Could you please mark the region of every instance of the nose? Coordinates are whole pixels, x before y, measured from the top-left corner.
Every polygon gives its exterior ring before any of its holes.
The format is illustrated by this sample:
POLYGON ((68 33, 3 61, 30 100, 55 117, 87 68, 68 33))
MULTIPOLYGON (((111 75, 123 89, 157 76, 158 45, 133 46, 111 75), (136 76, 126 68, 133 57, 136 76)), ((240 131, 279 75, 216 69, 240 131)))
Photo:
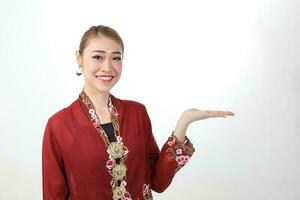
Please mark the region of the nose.
POLYGON ((112 64, 111 60, 106 58, 102 64, 101 67, 101 71, 108 72, 110 72, 112 69, 112 64))

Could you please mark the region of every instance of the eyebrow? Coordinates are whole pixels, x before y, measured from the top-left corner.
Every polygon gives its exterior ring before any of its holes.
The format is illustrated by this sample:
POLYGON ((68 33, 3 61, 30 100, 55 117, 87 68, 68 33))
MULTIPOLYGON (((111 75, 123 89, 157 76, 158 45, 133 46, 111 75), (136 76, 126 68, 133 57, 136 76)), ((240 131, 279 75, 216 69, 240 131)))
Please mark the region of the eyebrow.
MULTIPOLYGON (((103 50, 92 50, 92 52, 105 53, 107 52, 103 50)), ((117 51, 111 53, 114 54, 120 54, 121 56, 121 52, 117 51)))

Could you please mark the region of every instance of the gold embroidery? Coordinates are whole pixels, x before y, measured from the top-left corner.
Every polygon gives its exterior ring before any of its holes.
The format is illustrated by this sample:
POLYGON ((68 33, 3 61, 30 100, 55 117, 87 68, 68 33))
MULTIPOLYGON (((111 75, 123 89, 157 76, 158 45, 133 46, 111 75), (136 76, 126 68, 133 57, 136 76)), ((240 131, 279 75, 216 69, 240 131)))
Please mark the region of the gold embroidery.
POLYGON ((99 118, 96 113, 94 106, 92 102, 83 90, 82 91, 79 96, 82 103, 83 103, 83 107, 87 114, 90 120, 96 129, 98 133, 103 140, 106 146, 108 155, 109 155, 109 159, 106 163, 106 166, 112 178, 110 183, 112 187, 113 197, 114 200, 122 199, 131 200, 131 196, 129 192, 125 189, 126 183, 125 179, 126 179, 127 168, 125 164, 125 161, 127 157, 128 152, 128 148, 123 144, 121 135, 120 135, 118 119, 118 113, 112 101, 111 96, 109 96, 109 100, 108 104, 109 110, 111 114, 111 119, 114 130, 114 133, 117 140, 116 142, 110 142, 106 133, 102 127, 100 123, 99 118), (117 165, 117 158, 119 162, 117 165))

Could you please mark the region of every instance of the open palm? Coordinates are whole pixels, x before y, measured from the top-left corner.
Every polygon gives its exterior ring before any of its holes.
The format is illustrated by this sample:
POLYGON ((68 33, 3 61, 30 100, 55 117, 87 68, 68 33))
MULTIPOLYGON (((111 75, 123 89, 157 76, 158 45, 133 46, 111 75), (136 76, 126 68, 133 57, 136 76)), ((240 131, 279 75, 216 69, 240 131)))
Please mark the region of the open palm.
POLYGON ((207 119, 208 118, 212 118, 221 117, 223 118, 227 116, 234 116, 234 113, 229 111, 223 111, 205 110, 201 110, 193 108, 189 109, 188 109, 183 112, 184 119, 189 123, 199 120, 207 119))

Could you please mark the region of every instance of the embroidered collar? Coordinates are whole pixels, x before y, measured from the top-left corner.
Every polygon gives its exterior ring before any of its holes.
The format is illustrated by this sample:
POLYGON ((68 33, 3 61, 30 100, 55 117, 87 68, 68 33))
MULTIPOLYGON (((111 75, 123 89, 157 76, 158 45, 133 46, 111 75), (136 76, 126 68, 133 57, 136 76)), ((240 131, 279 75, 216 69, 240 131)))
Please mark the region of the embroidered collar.
POLYGON ((108 161, 106 162, 106 166, 112 178, 110 183, 112 187, 113 197, 114 200, 122 199, 131 200, 131 197, 129 193, 126 189, 126 181, 127 167, 125 163, 129 151, 122 141, 122 138, 120 134, 120 129, 118 119, 118 113, 116 108, 113 103, 111 93, 109 96, 108 103, 108 107, 110 114, 115 136, 116 138, 116 142, 110 142, 107 135, 105 131, 101 126, 99 118, 97 114, 94 106, 92 102, 83 89, 79 96, 79 99, 82 106, 94 127, 96 128, 97 132, 104 142, 106 146, 109 157, 108 161))

